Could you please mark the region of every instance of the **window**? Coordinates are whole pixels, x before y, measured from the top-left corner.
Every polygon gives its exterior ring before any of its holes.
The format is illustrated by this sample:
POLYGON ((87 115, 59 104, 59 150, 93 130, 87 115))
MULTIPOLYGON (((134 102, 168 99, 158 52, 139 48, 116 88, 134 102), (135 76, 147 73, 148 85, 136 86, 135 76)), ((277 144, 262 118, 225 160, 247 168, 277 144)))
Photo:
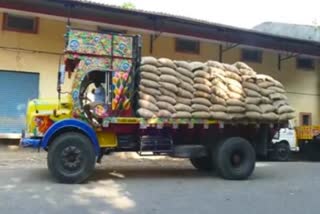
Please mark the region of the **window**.
POLYGON ((176 52, 181 52, 185 53, 198 54, 200 53, 200 42, 198 41, 189 40, 185 39, 176 38, 175 44, 175 48, 176 52))
POLYGON ((246 49, 242 49, 241 56, 241 60, 244 61, 252 62, 257 63, 262 63, 262 51, 260 50, 246 49))
POLYGON ((296 67, 297 69, 308 70, 314 70, 315 68, 315 60, 313 58, 303 57, 297 57, 296 60, 296 67))
POLYGON ((116 29, 110 28, 98 27, 98 31, 101 33, 107 33, 122 34, 126 34, 127 32, 126 30, 116 29))
POLYGON ((23 15, 10 14, 6 13, 4 14, 3 23, 3 30, 13 31, 31 33, 37 33, 38 29, 38 18, 34 17, 22 16, 23 15))
POLYGON ((312 114, 310 113, 300 113, 300 124, 303 125, 311 125, 312 123, 312 118, 311 120, 312 114))

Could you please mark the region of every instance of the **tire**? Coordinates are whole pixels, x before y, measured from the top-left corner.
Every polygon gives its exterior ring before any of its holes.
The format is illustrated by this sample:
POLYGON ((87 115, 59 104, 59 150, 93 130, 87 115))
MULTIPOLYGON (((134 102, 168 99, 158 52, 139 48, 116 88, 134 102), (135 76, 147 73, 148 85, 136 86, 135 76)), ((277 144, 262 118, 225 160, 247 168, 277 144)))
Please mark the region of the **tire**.
POLYGON ((272 159, 278 161, 288 161, 290 156, 290 148, 288 144, 284 142, 281 142, 274 145, 274 150, 272 155, 272 159))
POLYGON ((84 135, 80 133, 72 132, 64 133, 55 138, 49 147, 47 160, 48 168, 51 174, 58 182, 72 184, 81 183, 87 179, 91 175, 93 171, 95 166, 96 158, 95 152, 92 144, 90 140, 84 135))
POLYGON ((256 154, 251 144, 246 140, 242 138, 238 137, 232 137, 222 141, 214 148, 213 153, 213 162, 216 167, 218 173, 222 178, 232 180, 243 180, 248 178, 252 173, 255 167, 256 154))
POLYGON ((190 161, 193 166, 200 171, 209 171, 209 172, 214 170, 213 162, 212 161, 210 157, 202 157, 200 158, 190 158, 190 161))
POLYGON ((309 143, 305 144, 304 149, 304 153, 307 159, 311 161, 320 161, 320 144, 313 142, 315 141, 310 141, 309 143))

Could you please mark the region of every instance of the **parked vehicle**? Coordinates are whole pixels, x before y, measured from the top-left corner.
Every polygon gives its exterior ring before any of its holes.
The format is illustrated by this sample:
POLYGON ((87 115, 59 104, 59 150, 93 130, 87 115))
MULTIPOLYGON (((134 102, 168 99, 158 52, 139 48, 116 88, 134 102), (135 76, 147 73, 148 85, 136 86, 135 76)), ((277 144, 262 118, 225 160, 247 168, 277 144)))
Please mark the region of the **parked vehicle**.
POLYGON ((63 183, 79 183, 84 181, 92 174, 96 162, 100 162, 103 155, 108 155, 114 152, 125 152, 134 151, 142 155, 151 152, 155 155, 167 155, 172 157, 189 158, 195 168, 205 171, 211 171, 216 170, 224 179, 247 179, 252 173, 255 167, 256 155, 267 155, 269 145, 275 132, 284 124, 276 123, 270 123, 250 124, 245 122, 231 123, 209 119, 183 118, 152 118, 148 119, 140 117, 136 114, 137 99, 135 92, 138 86, 141 43, 139 36, 112 34, 105 34, 69 29, 67 36, 68 40, 65 55, 65 68, 59 72, 58 83, 59 98, 55 100, 39 99, 30 101, 28 104, 26 129, 21 140, 23 146, 41 147, 48 152, 48 168, 54 178, 63 183), (97 82, 104 85, 106 89, 104 103, 94 102, 88 96, 97 82), (64 95, 61 91, 61 86, 63 82, 64 70, 68 71, 66 75, 73 78, 71 93, 64 95))

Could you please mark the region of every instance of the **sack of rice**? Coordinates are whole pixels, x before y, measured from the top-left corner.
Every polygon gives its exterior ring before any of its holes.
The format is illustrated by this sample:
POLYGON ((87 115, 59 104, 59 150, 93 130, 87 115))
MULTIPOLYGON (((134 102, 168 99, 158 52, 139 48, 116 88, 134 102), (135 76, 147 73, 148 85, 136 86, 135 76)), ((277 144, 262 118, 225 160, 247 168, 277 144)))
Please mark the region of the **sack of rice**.
POLYGON ((160 63, 162 67, 169 67, 175 70, 177 68, 175 64, 171 59, 165 58, 160 58, 158 59, 159 65, 160 63))
POLYGON ((160 92, 159 96, 160 95, 163 95, 168 96, 174 99, 176 99, 176 95, 177 96, 175 93, 164 88, 159 88, 160 92))
POLYGON ((155 66, 160 66, 160 65, 157 59, 151 56, 146 56, 141 58, 141 63, 142 65, 149 64, 155 66))
POLYGON ((225 71, 229 71, 238 75, 240 75, 241 74, 239 70, 236 66, 224 63, 223 62, 223 66, 225 71))
POLYGON ((264 120, 273 121, 277 121, 279 120, 279 116, 273 112, 268 112, 270 113, 263 113, 262 115, 262 119, 264 120))
POLYGON ((210 94, 211 92, 211 88, 209 86, 202 84, 200 84, 196 83, 196 85, 195 83, 193 87, 195 87, 193 88, 199 91, 205 92, 210 94))
POLYGON ((261 113, 254 111, 247 111, 245 114, 246 118, 253 120, 261 120, 262 116, 261 113))
POLYGON ((243 113, 229 113, 229 115, 232 121, 233 120, 241 120, 245 118, 245 114, 243 113))
POLYGON ((160 79, 158 75, 154 73, 148 72, 143 71, 143 72, 140 73, 141 79, 147 79, 153 81, 158 82, 160 79))
POLYGON ((270 99, 275 100, 287 100, 287 98, 284 94, 278 93, 272 93, 274 94, 270 94, 269 97, 270 99))
POLYGON ((172 114, 170 111, 166 110, 159 110, 159 111, 156 115, 158 116, 156 117, 165 118, 169 118, 173 115, 172 114))
POLYGON ((179 87, 177 95, 181 97, 192 99, 194 97, 192 93, 184 89, 180 88, 179 87))
POLYGON ((194 77, 198 77, 208 79, 210 78, 210 74, 207 72, 203 70, 198 70, 194 72, 194 77))
POLYGON ((192 67, 189 62, 185 61, 174 61, 174 62, 178 68, 179 67, 186 69, 190 71, 192 71, 192 67))
POLYGON ((169 96, 163 95, 159 96, 158 95, 157 100, 160 101, 167 102, 173 105, 177 104, 176 103, 176 99, 173 98, 169 96))
MULTIPOLYGON (((154 96, 162 95, 161 94, 161 93, 158 89, 147 87, 144 86, 140 84, 139 86, 139 90, 144 93, 147 94, 154 96)), ((160 89, 161 91, 161 88, 160 89)))
POLYGON ((279 119, 280 121, 284 121, 291 120, 295 118, 295 114, 293 113, 282 113, 284 114, 280 114, 279 119))
POLYGON ((193 98, 192 101, 193 104, 200 104, 210 107, 211 106, 211 102, 207 99, 203 98, 196 97, 198 98, 193 98))
POLYGON ((251 67, 246 64, 242 62, 237 62, 232 65, 239 69, 244 69, 253 70, 251 67))
POLYGON ((279 114, 288 113, 293 113, 294 111, 294 110, 291 106, 287 105, 284 105, 282 106, 277 109, 277 113, 279 114))
POLYGON ((270 90, 271 90, 278 93, 285 93, 285 90, 283 88, 275 86, 272 86, 267 89, 270 90))
POLYGON ((224 78, 225 74, 225 71, 222 69, 217 68, 213 67, 210 67, 209 71, 210 77, 210 79, 217 77, 222 78, 224 78))
POLYGON ((242 88, 238 88, 238 87, 234 85, 228 84, 228 86, 229 90, 238 94, 243 95, 243 93, 244 93, 242 88))
POLYGON ((194 97, 202 97, 208 99, 210 99, 211 95, 211 94, 201 91, 197 91, 193 93, 194 97))
POLYGON ((188 64, 191 66, 191 71, 194 71, 204 69, 207 67, 204 63, 195 61, 192 62, 188 64))
POLYGON ((212 112, 227 112, 227 110, 226 106, 218 104, 212 104, 214 105, 210 106, 209 110, 212 112))
POLYGON ((246 97, 245 99, 245 103, 248 104, 252 104, 257 105, 261 102, 262 98, 258 97, 246 97))
POLYGON ((158 69, 158 68, 153 65, 145 64, 147 65, 143 65, 139 67, 139 68, 141 72, 153 73, 157 75, 160 75, 161 73, 158 69))
POLYGON ((229 99, 228 92, 227 93, 224 89, 223 91, 220 87, 212 87, 211 89, 213 94, 216 96, 217 96, 225 100, 229 99))
POLYGON ((223 64, 217 61, 212 61, 210 60, 206 62, 206 65, 210 67, 218 68, 223 70, 224 68, 224 66, 222 65, 223 64))
POLYGON ((154 112, 158 112, 159 110, 159 108, 154 104, 148 101, 144 100, 141 100, 141 98, 138 102, 138 103, 140 107, 148 110, 154 112))
POLYGON ((192 103, 192 98, 190 99, 191 98, 177 97, 176 99, 178 104, 182 104, 190 106, 192 103))
POLYGON ((178 112, 192 112, 193 108, 188 105, 182 104, 183 103, 179 103, 174 106, 177 113, 178 112))
POLYGON ((244 88, 244 91, 247 97, 257 97, 261 98, 261 94, 259 92, 246 88, 244 88))
POLYGON ((268 97, 264 96, 262 97, 261 98, 261 104, 273 104, 272 100, 268 97))
POLYGON ((174 84, 178 84, 181 82, 174 76, 165 74, 161 74, 163 75, 160 75, 160 81, 165 82, 171 83, 174 84))
POLYGON ((160 86, 158 82, 146 79, 141 79, 140 82, 141 85, 147 87, 154 88, 158 89, 160 86))
POLYGON ((199 104, 192 104, 191 109, 192 107, 192 112, 198 112, 202 111, 209 112, 209 107, 205 105, 199 104))
POLYGON ((276 109, 280 108, 281 106, 288 105, 287 101, 285 100, 277 100, 273 102, 273 106, 274 105, 276 109))
POLYGON ((176 71, 182 75, 188 77, 192 79, 194 78, 194 72, 193 74, 191 70, 184 69, 186 68, 178 67, 176 71))
POLYGON ((147 94, 144 93, 140 91, 138 94, 139 94, 139 97, 140 99, 148 101, 154 104, 156 104, 156 102, 157 102, 155 97, 151 95, 147 94))
POLYGON ((229 120, 231 119, 230 115, 224 112, 218 112, 214 111, 212 112, 211 110, 210 114, 211 118, 218 120, 222 120, 224 121, 229 120))
POLYGON ((139 115, 144 118, 151 118, 156 116, 153 112, 147 109, 141 108, 140 107, 137 111, 138 115, 139 115))
POLYGON ((236 99, 230 99, 226 100, 227 105, 230 106, 239 106, 244 107, 245 105, 245 103, 240 100, 236 99))
POLYGON ((177 72, 173 69, 169 67, 159 67, 158 70, 159 75, 164 74, 173 76, 177 76, 177 72))
POLYGON ((199 77, 195 77, 197 78, 194 78, 194 83, 198 84, 202 84, 208 86, 208 87, 212 87, 212 83, 207 79, 199 77))
POLYGON ((205 119, 210 118, 210 113, 205 111, 199 111, 197 112, 192 112, 192 117, 194 118, 198 118, 205 119))
POLYGON ((180 82, 179 87, 185 90, 187 90, 187 91, 192 93, 196 91, 195 90, 194 86, 188 83, 184 82, 180 82))
POLYGON ((227 106, 227 112, 230 113, 241 113, 245 112, 246 109, 244 107, 238 106, 227 106))
POLYGON ((212 95, 210 99, 210 100, 212 103, 213 104, 219 104, 225 106, 226 104, 226 100, 218 96, 214 95, 212 95))
POLYGON ((194 83, 193 79, 190 78, 179 73, 177 73, 176 76, 180 81, 180 82, 184 82, 189 84, 191 85, 195 84, 194 83))
POLYGON ((256 112, 260 114, 263 112, 259 106, 252 104, 247 104, 245 107, 247 112, 256 112))
POLYGON ((228 92, 228 97, 232 99, 238 99, 242 101, 244 101, 244 96, 235 92, 231 91, 228 92))
POLYGON ((239 82, 243 81, 242 80, 242 78, 236 73, 234 73, 230 71, 225 71, 225 77, 227 77, 231 79, 233 79, 239 82))
POLYGON ((275 91, 271 90, 267 88, 268 89, 262 88, 261 89, 260 93, 264 96, 269 96, 271 94, 275 93, 275 91))
POLYGON ((242 87, 255 91, 259 93, 261 92, 261 89, 257 84, 249 82, 243 82, 242 85, 242 87))
POLYGON ((273 82, 265 81, 259 81, 261 82, 258 81, 257 85, 261 88, 267 89, 268 88, 275 85, 273 82))
POLYGON ((160 85, 159 88, 160 86, 174 93, 177 93, 178 91, 178 87, 175 85, 171 83, 165 82, 159 82, 160 85))
POLYGON ((262 104, 259 106, 263 114, 264 113, 275 112, 276 110, 276 109, 273 105, 269 104, 262 104))
POLYGON ((158 101, 157 103, 157 107, 162 110, 167 110, 172 113, 175 113, 176 111, 173 105, 169 103, 161 101, 158 101))
POLYGON ((192 116, 190 112, 179 111, 179 112, 174 113, 172 116, 172 118, 191 118, 192 116))

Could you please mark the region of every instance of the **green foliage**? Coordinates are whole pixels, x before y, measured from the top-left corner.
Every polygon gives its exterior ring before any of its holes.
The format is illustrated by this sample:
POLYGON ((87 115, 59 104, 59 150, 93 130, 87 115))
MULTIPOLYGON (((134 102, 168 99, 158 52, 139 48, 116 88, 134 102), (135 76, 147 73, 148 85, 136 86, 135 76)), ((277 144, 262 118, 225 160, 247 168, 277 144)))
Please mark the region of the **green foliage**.
POLYGON ((135 9, 136 8, 134 4, 131 2, 127 2, 123 3, 121 7, 125 9, 135 9))

